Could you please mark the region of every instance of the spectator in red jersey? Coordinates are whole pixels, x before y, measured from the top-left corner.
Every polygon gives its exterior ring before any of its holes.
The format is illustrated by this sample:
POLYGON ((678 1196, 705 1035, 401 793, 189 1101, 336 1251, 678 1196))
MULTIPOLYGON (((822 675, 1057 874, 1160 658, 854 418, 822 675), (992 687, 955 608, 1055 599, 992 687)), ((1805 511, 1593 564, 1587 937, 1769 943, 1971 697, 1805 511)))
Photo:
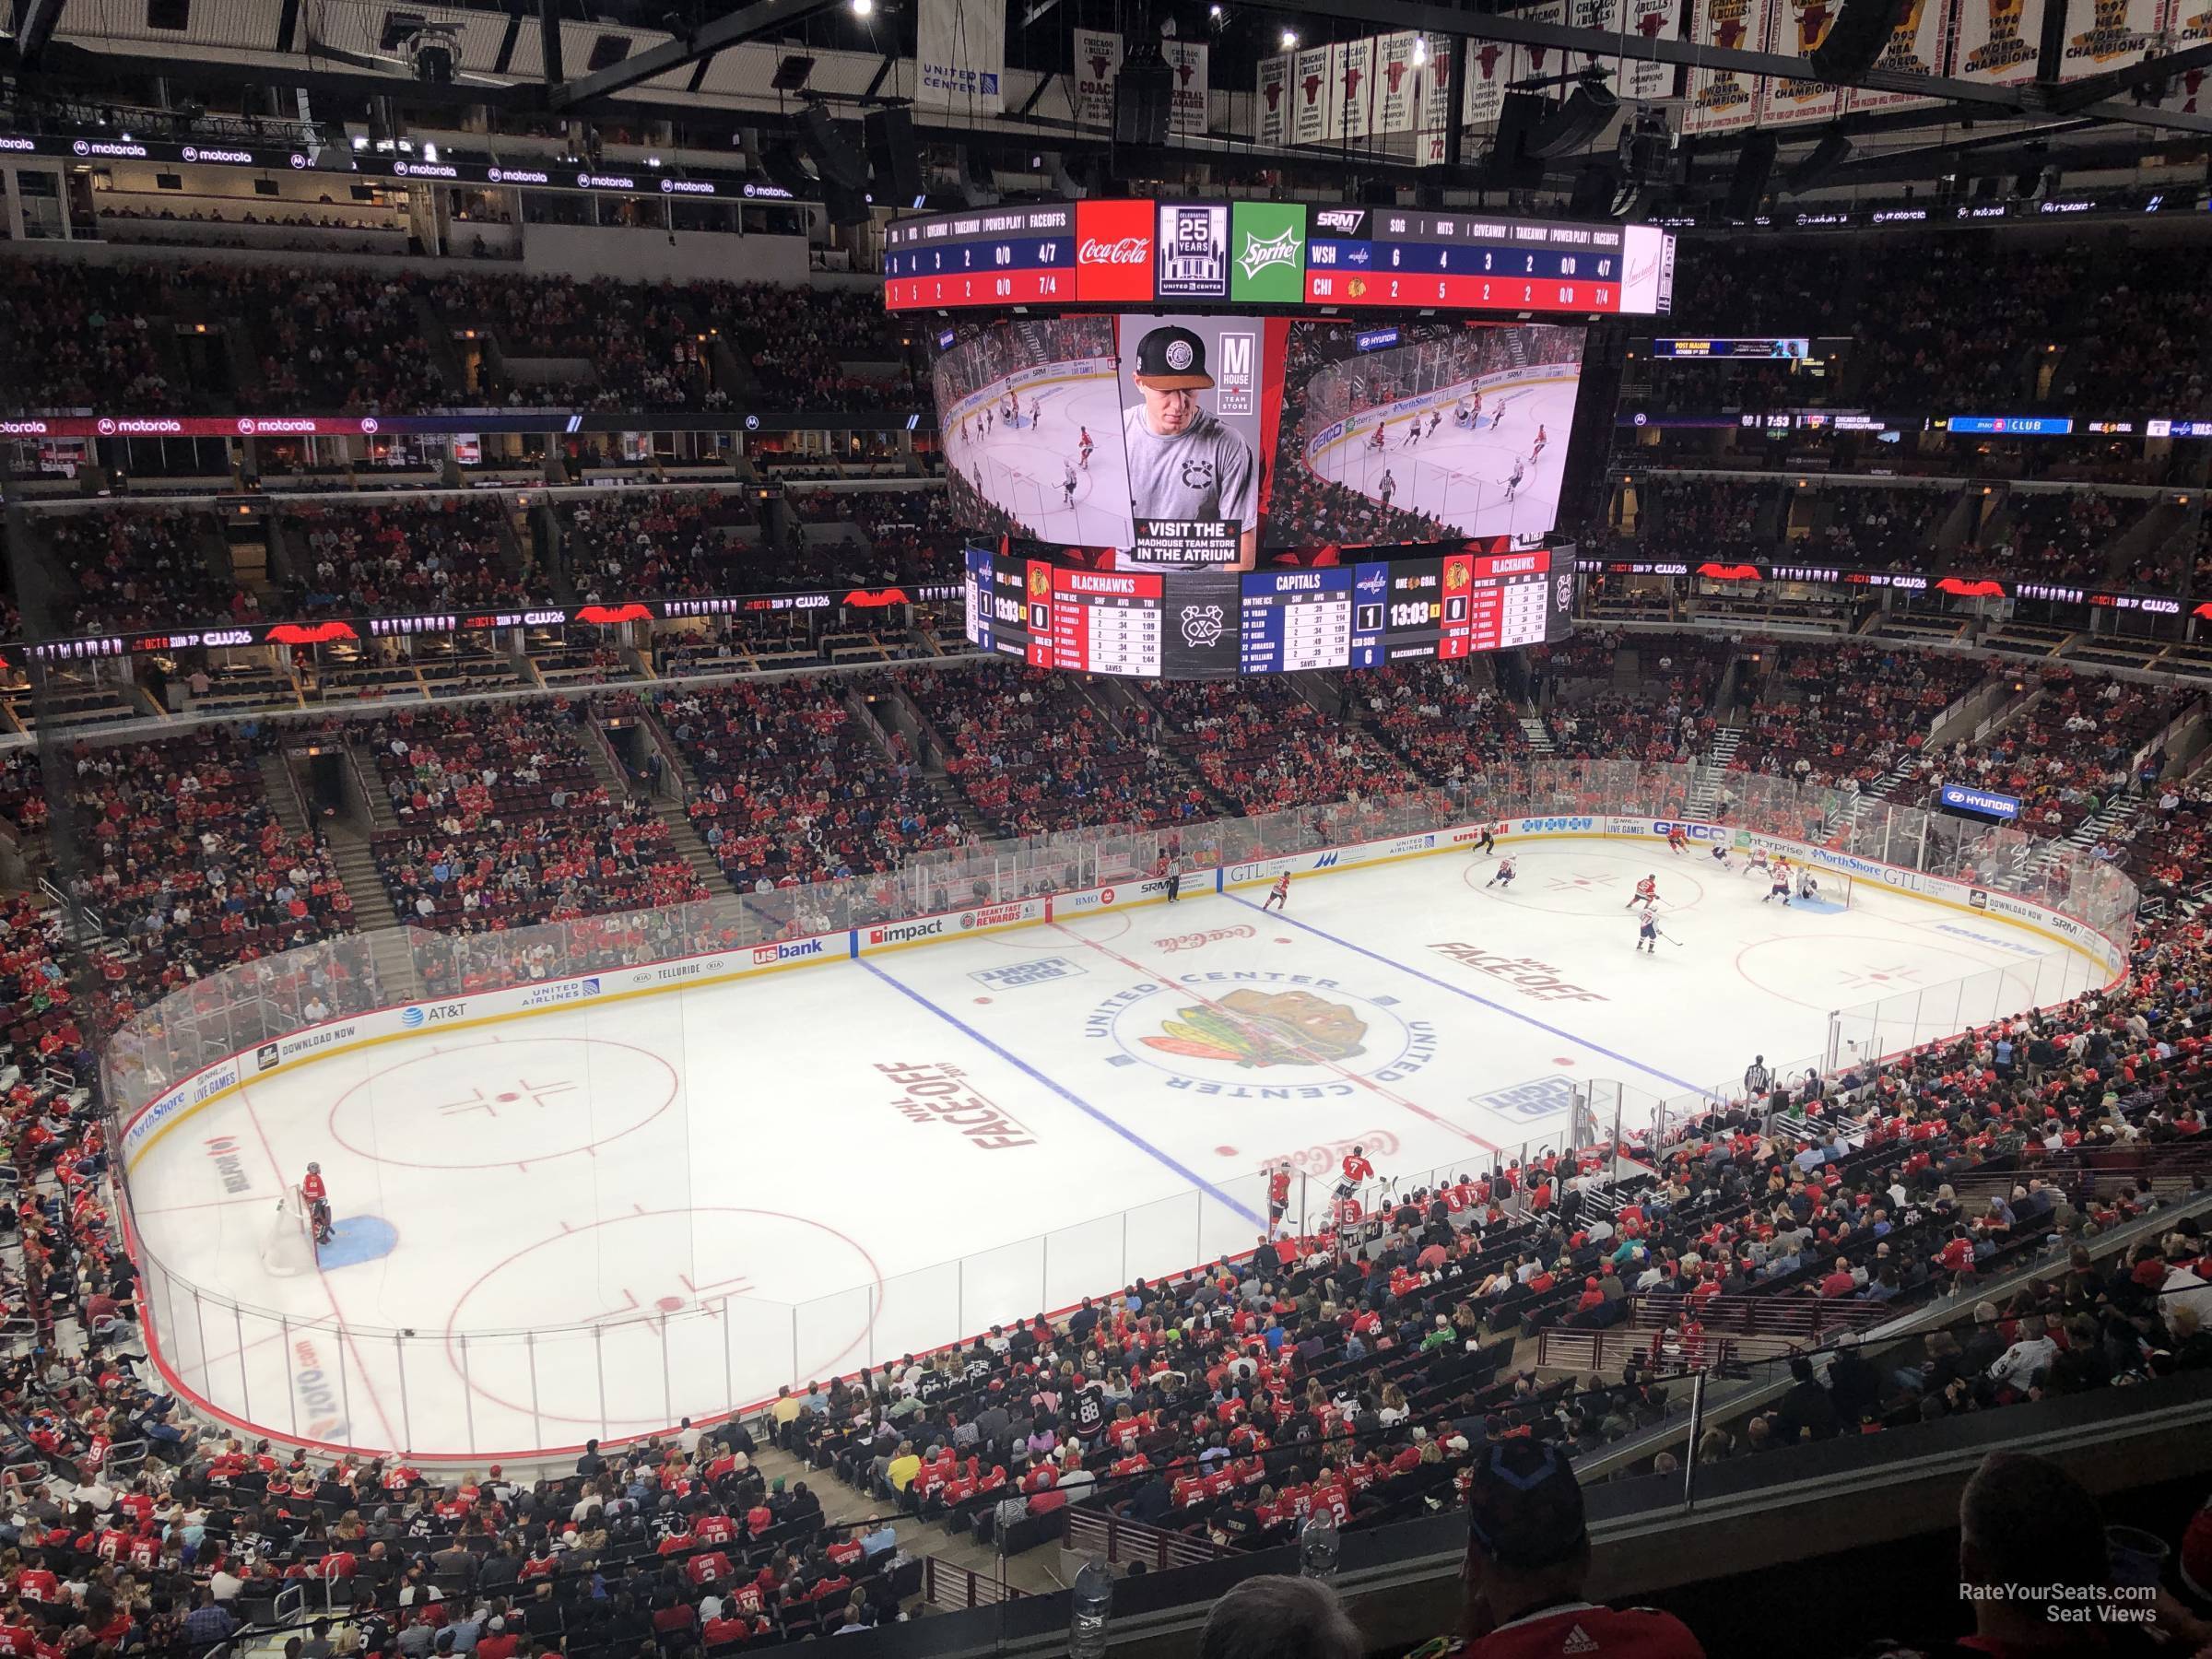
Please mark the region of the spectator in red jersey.
POLYGON ((1669 1614, 1650 1609, 1612 1609, 1585 1600, 1582 1592, 1591 1571, 1592 1556, 1580 1486, 1565 1453, 1542 1440, 1508 1438, 1477 1455, 1468 1486, 1469 1540, 1464 1577, 1467 1592, 1460 1641, 1432 1643, 1416 1655, 1423 1659, 1455 1651, 1470 1659, 1535 1659, 1570 1653, 1599 1659, 1703 1659, 1704 1648, 1688 1628, 1669 1614))
POLYGON ((1216 1603, 1200 1635, 1199 1659, 1360 1659, 1367 1642, 1332 1588, 1312 1579, 1265 1574, 1240 1582, 1216 1603))

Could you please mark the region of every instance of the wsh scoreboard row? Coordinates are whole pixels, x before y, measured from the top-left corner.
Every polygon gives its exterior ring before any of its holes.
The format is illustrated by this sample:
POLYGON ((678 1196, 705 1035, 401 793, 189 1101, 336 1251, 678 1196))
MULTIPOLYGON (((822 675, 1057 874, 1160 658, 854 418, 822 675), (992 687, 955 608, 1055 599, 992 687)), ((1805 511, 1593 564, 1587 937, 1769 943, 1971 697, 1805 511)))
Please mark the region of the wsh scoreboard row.
POLYGON ((1277 307, 1334 315, 1377 308, 1561 314, 1661 314, 1670 305, 1675 246, 1671 234, 1654 227, 1527 219, 1478 212, 1311 206, 1296 203, 1115 199, 1014 206, 897 219, 886 229, 886 306, 893 311, 1070 306, 1277 307))
POLYGON ((1405 660, 1456 659, 1478 653, 1546 643, 1571 631, 1576 552, 1569 547, 1489 554, 1466 551, 1304 569, 1245 572, 1097 571, 973 548, 968 551, 964 631, 977 646, 1041 667, 1139 677, 1199 678, 1376 666, 1405 660))

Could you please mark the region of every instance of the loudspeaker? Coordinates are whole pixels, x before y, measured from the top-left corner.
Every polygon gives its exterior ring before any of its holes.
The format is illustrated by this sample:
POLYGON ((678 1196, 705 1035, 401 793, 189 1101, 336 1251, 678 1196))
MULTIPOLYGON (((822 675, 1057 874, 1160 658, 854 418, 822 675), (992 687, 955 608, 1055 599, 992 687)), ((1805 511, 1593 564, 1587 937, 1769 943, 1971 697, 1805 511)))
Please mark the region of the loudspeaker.
POLYGON ((1785 177, 1784 190, 1791 194, 1802 194, 1818 186, 1850 158, 1853 149, 1848 138, 1832 131, 1823 136, 1810 154, 1793 166, 1785 177))
POLYGON ((1168 143, 1174 82, 1174 73, 1156 46, 1131 47, 1119 69, 1114 85, 1114 142, 1119 145, 1163 147, 1168 143))
POLYGON ((1600 85, 1577 84, 1563 105, 1535 129, 1526 141, 1524 152, 1531 159, 1548 159, 1587 148, 1610 124, 1619 110, 1618 99, 1600 85))
POLYGON ((1724 210, 1728 218, 1739 220, 1752 219, 1767 193, 1778 149, 1777 140, 1768 133, 1755 132, 1745 140, 1724 200, 1724 210))
POLYGON ((1852 79, 1868 70, 1881 54, 1912 0, 1846 0, 1821 44, 1808 55, 1813 73, 1823 81, 1834 82, 1852 79))
POLYGON ((909 110, 902 105, 868 109, 864 117, 864 135, 875 194, 888 205, 900 209, 918 206, 924 192, 919 152, 909 110))
POLYGON ((1600 162, 1587 163, 1578 172, 1569 204, 1569 217, 1579 219, 1604 218, 1610 217, 1615 200, 1624 181, 1616 165, 1600 162))
POLYGON ((823 182, 855 194, 865 191, 868 174, 863 159, 853 150, 822 104, 809 104, 799 117, 799 141, 801 152, 810 160, 823 182))
POLYGON ((1538 93, 1509 89, 1502 96, 1500 112, 1484 177, 1485 187, 1508 190, 1530 188, 1542 183, 1543 171, 1540 162, 1533 159, 1528 150, 1529 138, 1548 118, 1549 103, 1538 93))
POLYGON ((981 208, 995 206, 1001 199, 995 182, 994 171, 987 150, 982 145, 969 145, 960 152, 960 187, 964 206, 981 208))
POLYGON ((822 194, 831 224, 841 227, 867 223, 872 211, 865 192, 846 188, 834 182, 824 181, 822 194))
POLYGON ((762 166, 771 182, 801 200, 809 201, 820 199, 821 184, 806 168, 793 145, 784 142, 769 145, 762 156, 762 166))

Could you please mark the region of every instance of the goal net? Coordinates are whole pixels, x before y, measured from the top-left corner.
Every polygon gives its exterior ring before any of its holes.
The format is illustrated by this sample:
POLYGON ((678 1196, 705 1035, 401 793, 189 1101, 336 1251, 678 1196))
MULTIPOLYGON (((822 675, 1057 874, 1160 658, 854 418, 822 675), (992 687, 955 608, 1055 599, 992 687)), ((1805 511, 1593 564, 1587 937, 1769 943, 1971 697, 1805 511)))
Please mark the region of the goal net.
POLYGON ((1853 878, 1850 873, 1815 860, 1801 864, 1797 879, 1798 899, 1825 909, 1846 910, 1852 909, 1853 878))
POLYGON ((262 1262, 265 1271, 275 1277, 295 1277, 316 1271, 318 1260, 304 1205, 297 1191, 288 1191, 278 1203, 276 1215, 263 1246, 262 1262))

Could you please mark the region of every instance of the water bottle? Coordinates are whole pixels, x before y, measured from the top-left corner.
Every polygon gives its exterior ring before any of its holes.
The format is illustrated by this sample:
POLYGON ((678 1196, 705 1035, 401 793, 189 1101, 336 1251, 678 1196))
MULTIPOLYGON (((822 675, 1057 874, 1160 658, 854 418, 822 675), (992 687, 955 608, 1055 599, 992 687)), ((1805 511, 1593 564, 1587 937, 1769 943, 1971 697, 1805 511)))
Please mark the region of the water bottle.
POLYGON ((1068 1648, 1069 1659, 1103 1659, 1107 1644, 1107 1630, 1112 1598, 1112 1578, 1104 1559, 1095 1556, 1088 1559, 1079 1571, 1074 1583, 1068 1648))
POLYGON ((1301 1526, 1299 1535, 1300 1570, 1302 1576, 1327 1583, 1334 1580, 1337 1572, 1340 1550, 1340 1532, 1333 1509, 1324 1505, 1316 1508, 1301 1526))

